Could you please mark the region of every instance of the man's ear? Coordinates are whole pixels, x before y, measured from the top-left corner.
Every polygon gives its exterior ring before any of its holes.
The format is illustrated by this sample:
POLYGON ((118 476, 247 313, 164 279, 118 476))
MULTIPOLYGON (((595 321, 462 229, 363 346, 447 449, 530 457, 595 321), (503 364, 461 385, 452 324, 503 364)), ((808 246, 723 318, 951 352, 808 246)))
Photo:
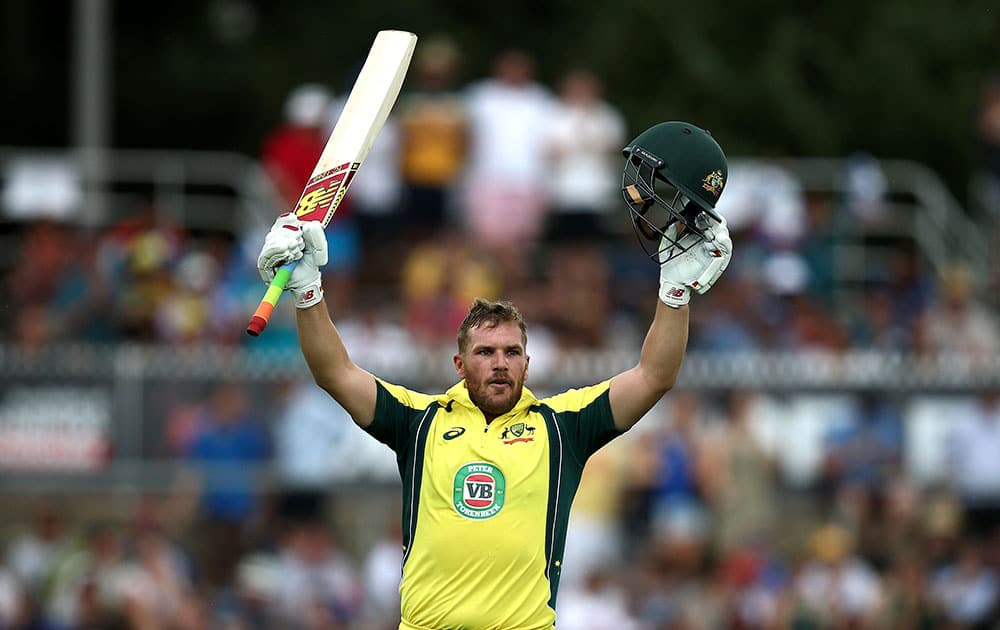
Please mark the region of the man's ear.
POLYGON ((523 375, 523 381, 527 381, 529 362, 530 364, 530 356, 526 355, 525 356, 525 365, 523 375))
POLYGON ((460 354, 455 354, 453 358, 454 366, 457 374, 459 378, 464 380, 465 376, 465 369, 464 362, 460 354))

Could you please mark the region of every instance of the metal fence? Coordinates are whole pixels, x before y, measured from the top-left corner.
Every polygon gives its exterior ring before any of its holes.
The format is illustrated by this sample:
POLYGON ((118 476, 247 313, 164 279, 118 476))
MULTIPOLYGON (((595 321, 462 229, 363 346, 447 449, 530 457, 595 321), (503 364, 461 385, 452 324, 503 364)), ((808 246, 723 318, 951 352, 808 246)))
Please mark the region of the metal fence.
MULTIPOLYGON (((191 429, 191 414, 224 388, 236 385, 248 408, 280 435, 284 416, 321 414, 312 427, 313 439, 330 443, 329 481, 346 492, 357 483, 394 484, 395 466, 392 454, 359 431, 332 401, 306 402, 300 411, 289 407, 298 397, 310 395, 311 378, 297 348, 265 351, 228 347, 183 349, 129 345, 112 346, 66 345, 33 350, 0 344, 0 463, 6 471, 0 477, 0 492, 81 490, 161 491, 170 487, 185 468, 176 446, 191 429)), ((1000 388, 1000 357, 922 356, 854 351, 842 353, 691 354, 686 359, 676 389, 703 392, 708 396, 733 390, 751 390, 775 396, 822 397, 871 391, 905 400, 922 396, 966 396, 1000 388)), ((528 386, 541 395, 602 380, 635 364, 636 353, 566 351, 532 374, 528 386)), ((422 391, 442 391, 455 381, 449 351, 403 350, 396 357, 362 356, 358 362, 381 377, 422 391)), ((276 478, 290 479, 281 469, 240 467, 230 472, 236 477, 253 476, 263 488, 276 478)))

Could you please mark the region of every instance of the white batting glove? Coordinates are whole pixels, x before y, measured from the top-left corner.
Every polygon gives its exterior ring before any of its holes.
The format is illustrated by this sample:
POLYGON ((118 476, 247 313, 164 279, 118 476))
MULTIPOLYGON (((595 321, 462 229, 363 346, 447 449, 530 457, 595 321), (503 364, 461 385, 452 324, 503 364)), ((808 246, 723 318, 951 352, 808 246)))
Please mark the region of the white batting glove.
POLYGON ((320 268, 328 262, 327 243, 323 227, 319 222, 311 221, 301 222, 292 212, 280 215, 268 233, 258 259, 258 270, 262 279, 268 284, 273 280, 277 267, 293 261, 299 261, 284 288, 292 293, 297 308, 307 308, 319 302, 323 297, 322 280, 320 268))
MULTIPOLYGON (((702 241, 697 234, 691 233, 681 236, 680 246, 690 248, 670 260, 674 247, 665 239, 661 240, 660 255, 661 264, 659 297, 665 304, 674 308, 678 308, 689 303, 691 289, 703 295, 713 286, 728 265, 732 254, 732 243, 724 217, 721 223, 714 222, 704 212, 696 217, 696 226, 705 233, 706 239, 702 241)), ((667 236, 676 242, 679 224, 674 223, 667 229, 667 236)))

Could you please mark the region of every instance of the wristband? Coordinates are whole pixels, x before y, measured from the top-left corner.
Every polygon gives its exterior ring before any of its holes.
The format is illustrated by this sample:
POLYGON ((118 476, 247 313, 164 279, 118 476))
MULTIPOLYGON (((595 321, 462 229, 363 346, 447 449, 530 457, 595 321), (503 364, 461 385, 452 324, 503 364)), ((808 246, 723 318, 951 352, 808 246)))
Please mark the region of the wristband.
POLYGON ((683 285, 667 282, 661 282, 659 290, 659 299, 668 306, 674 308, 679 308, 689 303, 690 297, 690 289, 683 285))
POLYGON ((299 289, 294 289, 291 291, 295 302, 296 309, 303 309, 311 307, 321 301, 324 297, 324 293, 321 280, 317 279, 317 281, 299 289))

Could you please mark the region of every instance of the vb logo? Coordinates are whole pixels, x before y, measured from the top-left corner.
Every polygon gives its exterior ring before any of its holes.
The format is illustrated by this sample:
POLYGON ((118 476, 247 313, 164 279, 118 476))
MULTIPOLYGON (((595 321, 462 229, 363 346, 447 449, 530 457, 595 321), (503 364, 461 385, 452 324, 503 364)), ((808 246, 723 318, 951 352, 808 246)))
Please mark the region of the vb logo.
POLYGON ((453 503, 458 513, 464 517, 476 520, 488 519, 499 513, 504 504, 506 492, 505 476, 498 468, 483 461, 462 466, 457 472, 454 481, 453 503))

